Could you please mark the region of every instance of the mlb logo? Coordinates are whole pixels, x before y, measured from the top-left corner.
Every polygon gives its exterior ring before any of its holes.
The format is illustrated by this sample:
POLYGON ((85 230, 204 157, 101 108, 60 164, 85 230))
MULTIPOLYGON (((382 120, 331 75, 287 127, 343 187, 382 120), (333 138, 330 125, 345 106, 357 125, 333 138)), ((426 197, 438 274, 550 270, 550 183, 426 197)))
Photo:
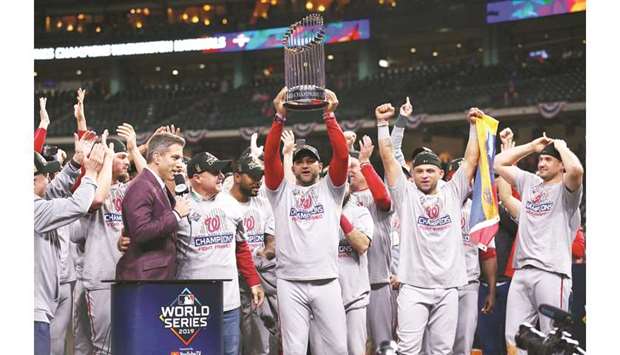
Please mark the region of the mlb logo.
POLYGON ((174 351, 169 354, 171 355, 180 355, 180 352, 179 352, 174 351))
POLYGON ((178 305, 183 306, 190 305, 194 305, 195 299, 193 294, 184 294, 178 296, 178 305))

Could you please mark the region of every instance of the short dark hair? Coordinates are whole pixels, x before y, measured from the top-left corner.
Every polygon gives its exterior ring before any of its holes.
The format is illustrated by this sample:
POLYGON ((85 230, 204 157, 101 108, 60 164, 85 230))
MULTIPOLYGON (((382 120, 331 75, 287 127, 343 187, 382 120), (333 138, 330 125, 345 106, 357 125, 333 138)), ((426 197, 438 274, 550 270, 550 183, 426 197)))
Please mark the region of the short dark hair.
POLYGON ((146 159, 148 163, 152 162, 154 153, 157 152, 162 153, 168 150, 169 147, 175 144, 180 144, 183 148, 185 145, 185 140, 181 137, 170 133, 164 132, 166 133, 160 133, 153 136, 148 143, 147 150, 147 155, 146 159))

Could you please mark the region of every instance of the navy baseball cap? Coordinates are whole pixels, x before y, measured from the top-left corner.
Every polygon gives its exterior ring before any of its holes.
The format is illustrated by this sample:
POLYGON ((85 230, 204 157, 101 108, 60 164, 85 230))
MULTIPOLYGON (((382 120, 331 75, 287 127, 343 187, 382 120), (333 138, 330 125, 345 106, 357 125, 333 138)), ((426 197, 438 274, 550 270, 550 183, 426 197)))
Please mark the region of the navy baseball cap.
POLYGON ((248 174, 251 177, 256 180, 260 180, 264 174, 264 167, 263 163, 259 160, 252 157, 248 155, 241 157, 237 162, 235 168, 235 172, 248 174))
POLYGON ((312 146, 307 144, 303 144, 296 149, 295 150, 293 154, 293 161, 295 161, 304 156, 310 156, 314 157, 317 161, 320 161, 320 157, 318 151, 315 147, 312 146))
POLYGON ((43 174, 54 173, 60 171, 61 167, 60 162, 56 160, 52 161, 48 161, 39 153, 35 151, 34 154, 34 165, 33 169, 34 171, 34 175, 43 174))
POLYGON ((187 175, 190 179, 196 174, 206 171, 215 175, 219 172, 221 172, 229 169, 231 165, 231 160, 220 160, 210 153, 206 152, 194 154, 187 164, 187 175))
POLYGON ((434 165, 441 169, 442 169, 442 165, 440 160, 439 158, 434 152, 425 150, 417 154, 414 158, 413 164, 412 164, 414 168, 417 166, 427 164, 434 165))
POLYGON ((551 144, 546 145, 541 152, 540 155, 548 155, 553 157, 557 159, 562 162, 562 159, 560 154, 557 150, 554 145, 554 143, 549 143, 551 144))

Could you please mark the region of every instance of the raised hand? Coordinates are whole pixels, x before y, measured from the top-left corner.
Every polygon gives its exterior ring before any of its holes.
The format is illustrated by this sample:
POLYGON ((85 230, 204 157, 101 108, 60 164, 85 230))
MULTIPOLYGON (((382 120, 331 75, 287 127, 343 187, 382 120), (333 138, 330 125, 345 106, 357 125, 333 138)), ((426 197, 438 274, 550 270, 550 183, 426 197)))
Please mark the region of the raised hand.
POLYGON ((287 89, 286 87, 283 87, 280 91, 276 96, 273 101, 274 108, 278 114, 279 114, 283 117, 286 117, 287 112, 285 107, 284 106, 284 102, 286 97, 287 89))
POLYGON ((471 107, 468 113, 467 118, 470 123, 471 124, 475 124, 477 120, 478 119, 483 117, 484 116, 484 112, 479 109, 475 107, 472 108, 471 107))
POLYGON ((357 137, 355 132, 351 131, 346 131, 342 133, 344 134, 347 145, 347 146, 352 148, 355 142, 356 138, 357 137))
POLYGON ((78 103, 74 105, 74 117, 78 120, 85 120, 84 107, 84 100, 86 92, 87 91, 80 88, 77 91, 77 97, 78 103))
POLYGON ((364 137, 360 140, 359 145, 360 146, 359 157, 360 162, 368 162, 373 152, 374 148, 374 146, 370 137, 366 135, 364 135, 364 137))
POLYGON ((114 143, 107 144, 107 140, 109 133, 107 129, 105 129, 101 136, 101 143, 106 149, 106 155, 113 157, 114 155, 114 143))
POLYGON ((395 112, 395 108, 389 103, 388 103, 378 106, 375 110, 375 115, 378 123, 381 122, 386 122, 393 116, 395 112))
POLYGON ((87 173, 95 174, 101 171, 103 165, 103 161, 106 154, 106 146, 100 143, 98 143, 93 146, 92 150, 88 156, 83 159, 83 164, 87 173))
POLYGON ((136 134, 134 129, 133 126, 127 123, 123 123, 123 124, 117 127, 117 132, 116 130, 117 135, 125 139, 127 143, 127 150, 130 151, 134 150, 137 146, 136 138, 136 134))
POLYGON ((46 129, 49 125, 50 121, 49 116, 46 110, 46 102, 47 98, 43 97, 42 96, 39 100, 40 108, 40 123, 39 128, 43 128, 46 129))
POLYGON ((529 143, 533 146, 532 147, 535 152, 539 153, 549 144, 553 143, 553 139, 547 137, 545 132, 543 132, 543 136, 536 139, 529 143))
POLYGON ((294 133, 290 130, 285 130, 287 131, 283 131, 282 135, 281 140, 283 143, 283 149, 282 151, 283 155, 292 154, 295 148, 295 138, 294 133))
POLYGON ((553 143, 556 150, 561 150, 559 149, 567 148, 567 145, 565 141, 561 139, 553 139, 553 143))
POLYGON ((80 139, 77 134, 78 133, 74 133, 74 151, 75 151, 73 159, 75 160, 75 162, 81 165, 85 156, 89 154, 92 148, 95 143, 97 137, 94 131, 90 131, 85 132, 80 139))
POLYGON ((258 133, 256 132, 251 135, 250 146, 250 155, 256 159, 259 159, 260 156, 263 152, 263 146, 258 146, 257 143, 258 133))
POLYGON ((413 107, 408 96, 407 95, 406 101, 400 108, 400 115, 410 118, 413 113, 413 107))
POLYGON ((514 135, 511 129, 507 127, 500 132, 501 150, 501 151, 505 151, 515 146, 515 145, 514 139, 513 141, 514 135))
POLYGON ((325 113, 330 113, 335 112, 336 109, 339 103, 336 94, 332 91, 328 89, 325 89, 325 97, 328 103, 328 104, 325 108, 325 113))

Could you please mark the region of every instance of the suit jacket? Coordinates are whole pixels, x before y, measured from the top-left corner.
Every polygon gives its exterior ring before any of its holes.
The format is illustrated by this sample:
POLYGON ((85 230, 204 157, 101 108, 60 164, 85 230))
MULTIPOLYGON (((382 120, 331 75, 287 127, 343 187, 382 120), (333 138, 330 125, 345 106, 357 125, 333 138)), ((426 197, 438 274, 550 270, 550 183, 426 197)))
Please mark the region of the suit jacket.
POLYGON ((128 249, 116 264, 116 280, 157 280, 176 279, 176 232, 178 224, 174 211, 175 201, 174 197, 167 188, 163 189, 152 172, 145 169, 130 182, 122 203, 122 216, 126 235, 131 239, 128 249))

